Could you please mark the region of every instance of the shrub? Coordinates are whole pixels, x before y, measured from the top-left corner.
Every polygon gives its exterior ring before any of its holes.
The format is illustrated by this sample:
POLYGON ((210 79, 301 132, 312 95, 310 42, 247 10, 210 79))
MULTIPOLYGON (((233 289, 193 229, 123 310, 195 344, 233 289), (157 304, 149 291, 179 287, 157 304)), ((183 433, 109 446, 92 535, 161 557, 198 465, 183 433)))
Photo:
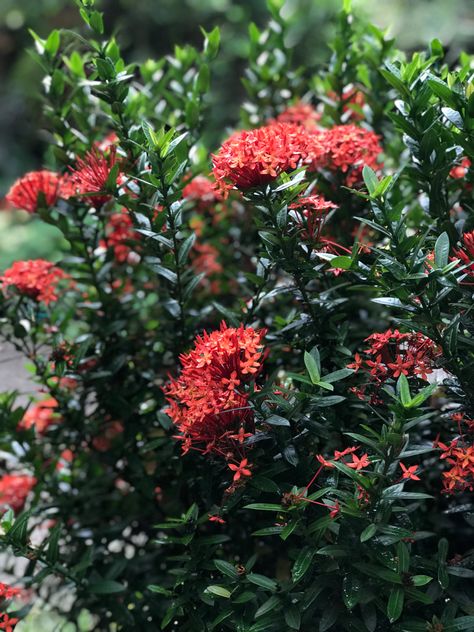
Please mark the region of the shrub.
MULTIPOLYGON (((327 68, 292 68, 279 0, 268 0, 271 21, 265 32, 252 25, 243 120, 218 148, 206 147, 207 95, 220 32, 203 33, 203 50, 177 46, 172 57, 127 66, 115 39, 105 37, 102 16, 91 0, 79 0, 85 33, 53 31, 45 41, 35 34, 36 54, 45 72, 44 110, 49 137, 50 169, 27 174, 11 187, 7 200, 60 229, 68 245, 60 262, 20 261, 2 273, 2 335, 27 356, 38 384, 38 399, 25 410, 10 393, 1 398, 3 475, 0 479, 2 547, 27 561, 20 584, 76 622, 85 610, 94 616, 94 630, 236 630, 243 632, 296 630, 447 631, 474 629, 472 529, 473 524, 474 418, 472 319, 474 102, 471 59, 464 54, 450 67, 439 42, 407 59, 382 32, 358 19, 344 1, 327 68)), ((20 603, 3 614, 3 628, 25 616, 32 604, 20 603)), ((16 589, 3 588, 2 598, 19 598, 16 589)))

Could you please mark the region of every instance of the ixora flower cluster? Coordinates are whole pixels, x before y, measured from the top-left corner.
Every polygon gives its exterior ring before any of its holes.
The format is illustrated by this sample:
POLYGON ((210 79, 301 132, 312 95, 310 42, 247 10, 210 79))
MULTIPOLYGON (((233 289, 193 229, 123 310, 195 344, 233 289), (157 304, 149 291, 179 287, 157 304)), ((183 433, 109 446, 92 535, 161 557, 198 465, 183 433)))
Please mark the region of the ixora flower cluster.
MULTIPOLYGON (((220 190, 225 194, 233 187, 244 190, 271 182, 281 174, 304 166, 311 171, 322 169, 342 173, 347 186, 352 186, 361 181, 362 168, 365 164, 375 169, 379 168, 382 149, 379 143, 379 138, 373 131, 350 124, 336 126, 329 129, 320 128, 300 121, 300 124, 276 122, 253 130, 237 132, 224 142, 218 153, 212 156, 214 176, 220 190)), ((306 111, 308 121, 314 120, 306 111)))
POLYGON ((262 369, 264 356, 263 340, 266 331, 242 327, 230 328, 222 321, 220 329, 209 334, 205 332, 197 338, 193 349, 180 357, 182 368, 179 378, 171 380, 165 391, 169 406, 166 410, 180 432, 179 438, 183 443, 183 453, 193 449, 206 454, 214 454, 226 460, 234 474, 234 481, 250 474, 246 453, 245 439, 254 433, 254 414, 249 402, 248 393, 250 386, 255 389, 255 381, 262 369))
POLYGON ((357 395, 363 398, 366 386, 379 387, 389 379, 396 379, 401 375, 426 380, 428 375, 432 373, 436 365, 436 360, 441 356, 441 350, 434 342, 419 332, 403 333, 397 330, 388 329, 384 332, 371 334, 365 341, 370 343, 363 356, 356 352, 353 362, 349 364, 348 368, 358 371, 362 371, 368 374, 369 382, 356 391, 357 395))
POLYGON ((59 268, 50 262, 40 259, 35 260, 18 261, 8 268, 0 278, 3 291, 7 294, 13 287, 18 294, 32 299, 37 302, 41 302, 47 305, 58 300, 58 285, 61 280, 69 278, 67 274, 59 268))

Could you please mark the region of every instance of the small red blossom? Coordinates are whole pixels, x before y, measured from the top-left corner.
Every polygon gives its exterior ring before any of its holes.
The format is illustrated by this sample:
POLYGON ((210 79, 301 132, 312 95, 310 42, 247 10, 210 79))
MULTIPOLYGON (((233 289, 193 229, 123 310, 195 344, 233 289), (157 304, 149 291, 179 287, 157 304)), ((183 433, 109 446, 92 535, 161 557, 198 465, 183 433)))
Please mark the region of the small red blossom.
POLYGON ((342 451, 337 451, 337 449, 334 453, 334 460, 338 460, 342 458, 347 455, 352 454, 358 450, 360 448, 357 446, 352 446, 354 447, 349 447, 345 449, 342 451))
POLYGON ((352 455, 352 462, 347 463, 347 466, 358 471, 370 465, 370 461, 367 453, 364 453, 360 458, 355 454, 352 455))
POLYGON ((16 625, 19 621, 19 618, 14 617, 10 617, 8 613, 0 613, 0 630, 7 632, 13 632, 16 625))
POLYGON ((241 476, 251 476, 251 472, 249 467, 251 467, 248 463, 248 459, 244 458, 238 466, 231 463, 227 465, 234 473, 233 480, 236 481, 240 480, 241 476))
POLYGON ((290 205, 289 209, 294 212, 294 216, 302 238, 307 241, 313 242, 319 242, 321 237, 321 232, 330 211, 339 207, 337 205, 327 200, 321 195, 316 194, 305 197, 301 197, 295 202, 290 205))
POLYGON ((40 302, 47 304, 57 301, 58 297, 57 292, 56 294, 58 282, 63 279, 69 278, 67 274, 50 262, 42 259, 17 261, 0 276, 0 280, 4 291, 10 286, 14 286, 19 293, 40 302))
POLYGON ((332 507, 329 515, 331 519, 333 519, 337 517, 339 515, 340 511, 340 505, 338 501, 337 500, 334 506, 332 506, 332 507))
POLYGON ((471 165, 470 158, 464 157, 461 161, 461 163, 457 165, 452 168, 449 174, 452 178, 457 179, 461 179, 465 178, 471 165))
POLYGON ((402 469, 403 474, 402 475, 402 479, 409 479, 417 481, 421 480, 420 479, 416 474, 417 470, 419 469, 419 465, 414 465, 407 468, 401 461, 399 464, 401 469, 402 469))
POLYGON ((328 468, 332 468, 336 467, 334 465, 331 461, 326 460, 324 456, 320 454, 315 456, 317 457, 316 458, 320 464, 324 467, 328 468))
POLYGON ((16 474, 7 474, 0 478, 0 509, 5 509, 8 505, 13 511, 18 512, 22 510, 28 496, 30 492, 36 484, 36 478, 28 475, 16 474))
POLYGON ((460 263, 463 267, 463 273, 467 275, 471 280, 474 279, 474 230, 463 234, 461 240, 461 246, 458 248, 453 250, 454 258, 460 259, 460 263))
POLYGON ((106 225, 106 238, 99 243, 103 247, 112 250, 115 260, 119 263, 130 262, 133 247, 136 243, 139 235, 134 229, 132 220, 125 208, 119 212, 111 214, 106 225))
POLYGON ((67 199, 69 197, 67 184, 68 178, 52 171, 42 170, 27 173, 16 181, 12 186, 7 194, 5 199, 12 207, 34 213, 43 205, 49 207, 54 206, 60 197, 67 199))
POLYGON ((72 174, 72 178, 77 187, 77 193, 85 196, 84 200, 96 208, 102 207, 105 203, 111 199, 111 195, 105 191, 110 174, 117 161, 115 147, 112 146, 108 154, 100 153, 96 147, 87 153, 84 158, 77 159, 75 168, 71 170, 72 174), (97 193, 100 195, 89 195, 87 194, 97 193))
POLYGON ((41 401, 28 408, 18 425, 18 430, 26 430, 34 427, 37 433, 41 435, 45 433, 50 426, 56 424, 61 421, 61 417, 57 414, 56 410, 58 406, 57 400, 53 398, 48 398, 41 401))
POLYGON ((208 520, 211 522, 215 522, 219 524, 225 524, 226 521, 220 516, 218 515, 213 515, 209 514, 208 520))

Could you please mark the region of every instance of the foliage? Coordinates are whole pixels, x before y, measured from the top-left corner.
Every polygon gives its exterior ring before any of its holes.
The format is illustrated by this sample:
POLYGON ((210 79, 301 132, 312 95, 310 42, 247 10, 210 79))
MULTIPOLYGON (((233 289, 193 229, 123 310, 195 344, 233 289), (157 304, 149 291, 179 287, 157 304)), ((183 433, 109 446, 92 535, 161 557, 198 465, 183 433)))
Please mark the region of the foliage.
MULTIPOLYGON (((91 0, 77 0, 84 29, 52 32, 45 40, 35 34, 36 57, 45 74, 43 99, 49 142, 50 168, 26 176, 11 187, 7 200, 60 230, 68 246, 60 262, 23 262, 2 275, 2 334, 29 358, 39 387, 38 400, 25 411, 10 393, 0 399, 2 475, 0 479, 1 547, 26 561, 21 586, 35 591, 72 624, 90 612, 96 629, 285 631, 290 630, 450 631, 474 629, 471 491, 474 467, 473 319, 471 314, 474 243, 472 213, 474 100, 472 58, 463 53, 455 66, 448 66, 440 43, 406 58, 383 33, 352 13, 350 1, 343 2, 327 67, 293 66, 281 1, 268 0, 269 27, 251 27, 249 64, 244 83, 247 95, 235 133, 218 147, 208 147, 209 91, 219 47, 219 30, 202 31, 202 46, 176 46, 173 56, 127 64, 114 37, 107 38, 102 15, 91 0)), ((23 618, 31 607, 26 598, 24 607, 8 606, 10 616, 23 618)))

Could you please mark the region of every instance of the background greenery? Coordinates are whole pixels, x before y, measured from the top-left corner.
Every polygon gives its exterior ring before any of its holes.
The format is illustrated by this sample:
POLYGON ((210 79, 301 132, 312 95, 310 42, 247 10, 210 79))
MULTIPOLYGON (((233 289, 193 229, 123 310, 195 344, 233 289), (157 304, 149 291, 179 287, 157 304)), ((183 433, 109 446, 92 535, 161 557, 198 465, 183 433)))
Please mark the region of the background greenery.
MULTIPOLYGON (((198 43, 200 39, 199 24, 209 30, 217 24, 222 28, 222 48, 213 79, 212 127, 217 140, 223 129, 235 121, 243 92, 239 79, 247 49, 247 29, 250 21, 263 25, 268 18, 264 0, 139 0, 103 0, 100 7, 105 10, 107 31, 117 33, 126 56, 131 60, 167 54, 175 43, 198 43)), ((42 73, 26 50, 32 45, 28 28, 43 36, 54 28, 78 26, 78 13, 72 0, 1 0, 0 5, 0 138, 0 202, 12 181, 24 173, 41 165, 45 144, 41 131, 37 98, 42 73)), ((470 0, 371 0, 355 0, 356 9, 367 13, 373 22, 383 27, 389 27, 400 48, 408 50, 422 46, 435 36, 440 38, 454 60, 460 48, 473 51, 474 3, 470 0)), ((320 61, 326 54, 326 47, 340 3, 334 0, 287 0, 285 11, 292 25, 289 34, 289 44, 294 47, 296 61, 305 64, 320 61)), ((46 256, 52 259, 61 246, 60 234, 53 228, 32 220, 22 214, 0 213, 0 270, 11 264, 14 259, 46 256)))

